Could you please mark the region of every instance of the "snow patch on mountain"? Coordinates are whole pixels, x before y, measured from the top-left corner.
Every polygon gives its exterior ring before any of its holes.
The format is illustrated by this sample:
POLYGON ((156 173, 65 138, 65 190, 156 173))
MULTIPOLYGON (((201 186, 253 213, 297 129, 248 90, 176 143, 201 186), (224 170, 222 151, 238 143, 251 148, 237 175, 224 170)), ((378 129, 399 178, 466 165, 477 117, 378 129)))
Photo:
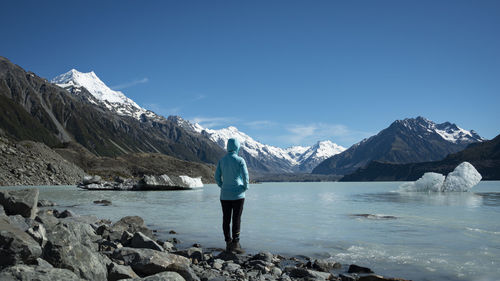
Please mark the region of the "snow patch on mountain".
POLYGON ((115 91, 111 89, 92 71, 87 73, 83 73, 73 69, 52 79, 51 82, 56 84, 61 87, 71 91, 77 94, 80 92, 82 87, 89 91, 96 100, 89 99, 89 102, 96 104, 98 100, 107 108, 121 115, 130 116, 141 121, 141 116, 145 116, 151 118, 158 118, 160 117, 153 112, 145 109, 141 107, 131 99, 126 96, 120 91, 115 91))
POLYGON ((481 142, 486 140, 477 134, 474 130, 468 131, 459 127, 455 124, 448 122, 437 124, 432 121, 420 116, 416 118, 407 118, 403 120, 399 120, 395 121, 398 122, 410 130, 418 132, 426 132, 427 134, 431 134, 435 133, 442 137, 443 139, 452 143, 459 144, 467 144, 477 142, 481 142))

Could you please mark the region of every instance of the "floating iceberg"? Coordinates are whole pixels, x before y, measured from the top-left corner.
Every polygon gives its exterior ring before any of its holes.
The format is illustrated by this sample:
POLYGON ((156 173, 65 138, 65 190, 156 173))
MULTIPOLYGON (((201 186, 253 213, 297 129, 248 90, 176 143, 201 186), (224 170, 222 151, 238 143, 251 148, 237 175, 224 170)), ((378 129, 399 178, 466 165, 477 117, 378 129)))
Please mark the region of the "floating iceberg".
POLYGON ((443 191, 441 189, 445 180, 445 176, 439 173, 427 172, 421 178, 414 182, 406 183, 399 187, 404 191, 413 191, 420 192, 424 191, 437 192, 443 191))
POLYGON ((448 174, 443 184, 442 191, 467 191, 471 188, 479 183, 482 178, 480 174, 473 165, 467 162, 463 162, 454 169, 454 171, 448 174))
POLYGON ((400 191, 423 192, 443 192, 454 191, 465 192, 470 190, 474 186, 478 184, 482 178, 479 172, 475 169, 473 165, 467 162, 463 162, 454 169, 454 171, 449 173, 446 177, 442 174, 431 172, 425 173, 421 178, 414 182, 405 183, 400 186, 400 191))

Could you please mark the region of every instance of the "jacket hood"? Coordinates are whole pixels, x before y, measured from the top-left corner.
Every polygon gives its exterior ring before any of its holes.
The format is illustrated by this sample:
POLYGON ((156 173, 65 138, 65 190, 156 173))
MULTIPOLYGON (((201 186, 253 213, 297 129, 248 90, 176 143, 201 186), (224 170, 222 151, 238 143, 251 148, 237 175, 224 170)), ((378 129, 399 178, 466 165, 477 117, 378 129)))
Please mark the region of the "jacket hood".
POLYGON ((238 153, 240 148, 240 144, 238 140, 234 138, 230 138, 227 143, 227 151, 230 152, 235 152, 236 154, 238 153))

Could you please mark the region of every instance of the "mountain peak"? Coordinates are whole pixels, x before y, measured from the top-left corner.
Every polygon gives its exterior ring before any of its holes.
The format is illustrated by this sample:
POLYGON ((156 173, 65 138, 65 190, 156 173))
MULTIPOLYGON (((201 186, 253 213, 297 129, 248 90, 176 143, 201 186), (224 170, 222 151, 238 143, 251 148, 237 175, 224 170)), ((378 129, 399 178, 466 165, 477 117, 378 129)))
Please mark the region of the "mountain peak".
POLYGON ((431 134, 435 134, 439 135, 443 139, 452 143, 458 143, 467 144, 475 142, 480 142, 486 140, 479 136, 476 132, 472 131, 468 131, 461 128, 455 124, 447 121, 440 124, 436 124, 436 123, 422 116, 419 116, 415 118, 407 118, 403 120, 396 120, 390 127, 401 125, 403 126, 402 129, 413 133, 418 135, 423 136, 431 134))
POLYGON ((96 75, 94 71, 86 72, 88 73, 81 72, 73 68, 67 72, 60 75, 52 79, 51 82, 54 83, 63 88, 69 89, 74 88, 85 88, 93 97, 102 102, 108 109, 112 110, 121 115, 128 115, 140 120, 142 115, 145 114, 149 117, 157 115, 141 107, 132 100, 119 91, 115 91, 110 88, 96 75))

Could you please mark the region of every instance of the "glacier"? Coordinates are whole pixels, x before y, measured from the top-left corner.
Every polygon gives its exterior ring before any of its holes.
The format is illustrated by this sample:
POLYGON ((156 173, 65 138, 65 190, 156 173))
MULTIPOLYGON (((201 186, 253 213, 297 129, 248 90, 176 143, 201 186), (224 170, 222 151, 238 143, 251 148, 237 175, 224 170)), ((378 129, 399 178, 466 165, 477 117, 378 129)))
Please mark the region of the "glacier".
POLYGON ((429 172, 425 173, 421 178, 414 182, 405 183, 400 186, 400 191, 411 192, 466 192, 479 183, 482 178, 480 174, 470 162, 462 162, 451 172, 446 177, 439 173, 429 172))

